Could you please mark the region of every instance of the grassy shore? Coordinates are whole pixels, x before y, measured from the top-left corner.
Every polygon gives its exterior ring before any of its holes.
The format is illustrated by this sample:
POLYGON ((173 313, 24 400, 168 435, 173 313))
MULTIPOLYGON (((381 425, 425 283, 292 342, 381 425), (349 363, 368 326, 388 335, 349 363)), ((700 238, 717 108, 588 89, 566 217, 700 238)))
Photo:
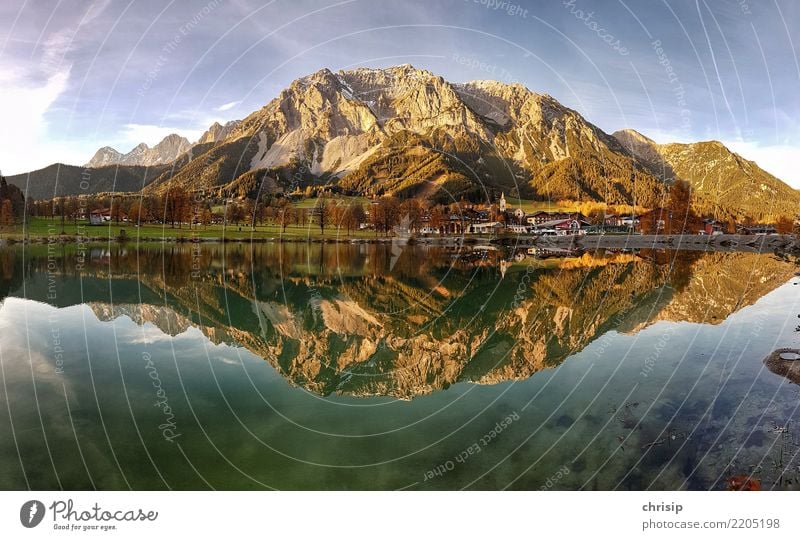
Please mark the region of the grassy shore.
MULTIPOLYGON (((174 227, 168 224, 145 224, 139 227, 123 222, 110 222, 97 226, 92 226, 85 222, 75 222, 68 220, 62 225, 59 217, 53 219, 36 217, 29 218, 27 222, 9 227, 0 227, 0 240, 40 242, 53 238, 58 238, 67 243, 89 238, 93 241, 115 241, 124 236, 131 241, 148 242, 179 241, 265 241, 270 240, 303 241, 339 240, 343 241, 359 239, 368 240, 381 240, 387 236, 367 230, 349 231, 327 226, 324 232, 314 223, 302 226, 290 225, 284 229, 277 225, 258 225, 252 229, 249 224, 223 226, 217 224, 193 226, 183 225, 174 227)), ((507 198, 510 207, 520 206, 527 212, 542 210, 576 211, 576 208, 544 202, 507 198)), ((297 208, 311 209, 317 204, 317 198, 307 198, 294 203, 297 208)), ((366 205, 370 200, 362 197, 340 197, 341 200, 356 201, 366 205)))
MULTIPOLYGON (((65 222, 63 228, 60 219, 32 218, 26 223, 0 229, 0 238, 9 241, 45 241, 52 238, 59 238, 65 241, 75 241, 79 239, 104 240, 117 240, 123 236, 132 241, 146 242, 216 240, 222 241, 279 240, 301 241, 367 239, 375 240, 376 236, 374 231, 355 231, 326 227, 324 234, 316 224, 303 226, 291 225, 283 229, 276 225, 258 225, 254 229, 247 225, 203 225, 192 227, 186 225, 173 227, 168 224, 147 224, 137 227, 132 224, 111 222, 97 226, 91 226, 86 223, 65 222)), ((384 235, 377 235, 378 240, 384 235)))

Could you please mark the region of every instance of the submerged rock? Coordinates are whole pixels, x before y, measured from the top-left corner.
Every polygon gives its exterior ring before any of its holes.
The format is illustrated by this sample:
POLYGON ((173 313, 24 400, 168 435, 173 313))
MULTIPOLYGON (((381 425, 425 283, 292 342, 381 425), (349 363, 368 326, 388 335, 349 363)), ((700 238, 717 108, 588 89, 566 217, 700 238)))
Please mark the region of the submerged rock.
POLYGON ((800 361, 796 360, 800 357, 800 350, 787 348, 778 349, 764 359, 765 366, 773 373, 781 376, 796 384, 800 384, 800 361))

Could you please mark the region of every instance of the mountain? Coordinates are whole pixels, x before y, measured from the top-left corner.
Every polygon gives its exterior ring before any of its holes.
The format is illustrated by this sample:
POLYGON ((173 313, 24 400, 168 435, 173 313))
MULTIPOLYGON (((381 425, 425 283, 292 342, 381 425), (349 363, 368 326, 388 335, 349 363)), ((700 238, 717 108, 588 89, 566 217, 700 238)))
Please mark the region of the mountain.
POLYGON ((165 170, 168 166, 160 165, 151 167, 137 166, 120 166, 114 165, 92 168, 61 164, 54 164, 47 167, 27 173, 7 177, 8 183, 19 187, 29 199, 48 199, 59 196, 80 195, 114 191, 121 192, 140 190, 165 170))
MULTIPOLYGON (((335 183, 345 190, 369 195, 388 193, 428 196, 448 200, 465 196, 485 200, 489 191, 501 190, 526 196, 543 198, 604 199, 611 203, 631 202, 635 185, 642 205, 660 195, 664 186, 615 139, 551 97, 534 93, 523 86, 484 81, 455 85, 427 71, 404 65, 383 69, 362 68, 334 73, 327 68, 292 82, 279 96, 220 135, 227 126, 213 126, 202 140, 214 140, 213 156, 195 153, 194 161, 185 165, 192 173, 173 172, 162 180, 196 186, 197 172, 212 164, 214 169, 203 174, 198 183, 204 188, 230 192, 237 177, 248 173, 273 180, 287 190, 313 182, 335 183)), ((159 189, 160 181, 150 189, 159 189)))
POLYGON ((779 215, 794 216, 800 203, 800 192, 792 188, 779 179, 760 168, 755 162, 747 160, 733 152, 718 141, 658 144, 634 130, 627 129, 613 133, 616 139, 655 173, 670 182, 678 178, 689 182, 698 198, 698 204, 707 212, 717 212, 719 218, 747 215, 757 219, 779 215))
POLYGON ((239 122, 238 120, 230 121, 223 125, 215 121, 203 134, 198 141, 198 144, 215 143, 222 140, 234 129, 238 126, 239 122))
MULTIPOLYGON (((88 165, 92 171, 97 166, 163 166, 158 171, 124 173, 141 181, 120 183, 160 193, 175 185, 204 190, 211 196, 255 197, 269 192, 292 191, 311 185, 328 185, 350 194, 420 196, 448 203, 465 198, 478 202, 496 198, 500 193, 541 200, 598 201, 651 207, 661 204, 670 184, 678 177, 692 183, 703 213, 713 213, 721 218, 748 215, 756 219, 773 214, 795 215, 800 193, 717 142, 686 144, 658 144, 635 131, 626 130, 610 135, 552 97, 536 93, 519 84, 479 81, 454 84, 428 71, 403 65, 381 69, 362 68, 333 72, 325 68, 294 81, 269 103, 241 120, 212 124, 195 145, 176 135, 170 135, 152 149, 143 143, 124 155, 109 147, 100 148, 88 165)), ((36 192, 52 193, 52 185, 36 192)))
POLYGON ((84 167, 95 168, 112 165, 151 166, 166 164, 172 162, 192 146, 187 139, 176 134, 170 134, 152 148, 142 142, 125 155, 112 148, 107 146, 99 149, 84 167))
POLYGON ((99 149, 85 166, 88 167, 99 167, 117 164, 121 162, 124 158, 126 156, 113 148, 108 146, 106 146, 99 149))

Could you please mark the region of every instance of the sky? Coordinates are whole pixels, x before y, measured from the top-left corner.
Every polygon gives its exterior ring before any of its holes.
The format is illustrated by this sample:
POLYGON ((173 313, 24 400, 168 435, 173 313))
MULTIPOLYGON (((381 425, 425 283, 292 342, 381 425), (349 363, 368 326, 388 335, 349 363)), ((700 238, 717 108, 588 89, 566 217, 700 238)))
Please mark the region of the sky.
POLYGON ((103 145, 126 152, 142 141, 152 146, 173 131, 195 141, 211 123, 239 119, 265 105, 294 79, 326 67, 332 70, 409 64, 432 71, 453 83, 484 78, 523 84, 535 92, 550 94, 607 132, 632 127, 660 143, 717 139, 796 188, 800 188, 800 20, 800 3, 792 0, 526 0, 93 0, 3 0, 0 4, 0 114, 5 128, 0 133, 0 171, 14 175, 58 162, 82 165, 103 145))

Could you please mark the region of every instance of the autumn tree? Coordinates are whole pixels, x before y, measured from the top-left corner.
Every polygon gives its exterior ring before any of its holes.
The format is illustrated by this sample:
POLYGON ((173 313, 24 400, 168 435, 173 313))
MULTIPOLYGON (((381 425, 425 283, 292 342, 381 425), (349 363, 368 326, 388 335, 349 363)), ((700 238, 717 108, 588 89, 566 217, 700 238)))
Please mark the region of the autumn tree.
POLYGON ((172 224, 170 226, 174 228, 176 221, 181 229, 182 222, 187 219, 191 211, 188 192, 181 186, 171 186, 165 195, 164 200, 164 221, 172 224))
POLYGON ((331 204, 325 197, 319 197, 313 211, 314 218, 321 231, 321 234, 324 235, 324 230, 326 223, 330 220, 331 204))
POLYGON ((276 215, 279 225, 281 226, 281 230, 285 233, 286 227, 295 219, 294 212, 294 208, 290 202, 286 199, 282 199, 278 206, 276 215))
POLYGON ((384 196, 374 202, 370 210, 370 223, 375 227, 376 233, 381 230, 387 236, 392 227, 399 223, 400 211, 400 203, 394 196, 384 196))
POLYGON ((2 199, 0 202, 0 227, 8 227, 14 224, 14 219, 13 208, 10 199, 2 199))
POLYGON ((128 216, 129 222, 138 225, 140 225, 142 221, 146 221, 145 214, 145 210, 141 201, 140 200, 136 200, 131 203, 129 208, 129 212, 128 216))
POLYGON ((440 231, 445 226, 447 221, 446 214, 442 206, 437 205, 432 208, 430 212, 429 221, 429 226, 436 230, 440 231))
POLYGON ((418 230, 421 224, 425 212, 425 208, 421 200, 416 198, 409 198, 400 205, 399 213, 402 218, 408 218, 408 222, 410 230, 418 230))
MULTIPOLYGON (((681 225, 679 232, 689 230, 697 224, 698 220, 692 209, 692 194, 690 185, 686 182, 681 180, 676 180, 670 188, 669 195, 669 205, 671 212, 672 219, 669 219, 669 225, 671 230, 674 221, 681 225)), ((674 232, 669 229, 668 234, 674 232)))
POLYGON ((794 220, 786 216, 781 216, 776 219, 774 224, 776 231, 780 234, 792 234, 794 227, 794 220))
POLYGON ((364 222, 366 218, 366 214, 362 205, 357 202, 351 202, 345 209, 343 220, 344 221, 343 225, 347 228, 348 234, 353 230, 357 230, 359 228, 360 224, 364 222))
POLYGON ((240 204, 235 201, 229 201, 225 208, 228 222, 231 222, 238 226, 240 225, 245 218, 245 210, 244 206, 240 204))

